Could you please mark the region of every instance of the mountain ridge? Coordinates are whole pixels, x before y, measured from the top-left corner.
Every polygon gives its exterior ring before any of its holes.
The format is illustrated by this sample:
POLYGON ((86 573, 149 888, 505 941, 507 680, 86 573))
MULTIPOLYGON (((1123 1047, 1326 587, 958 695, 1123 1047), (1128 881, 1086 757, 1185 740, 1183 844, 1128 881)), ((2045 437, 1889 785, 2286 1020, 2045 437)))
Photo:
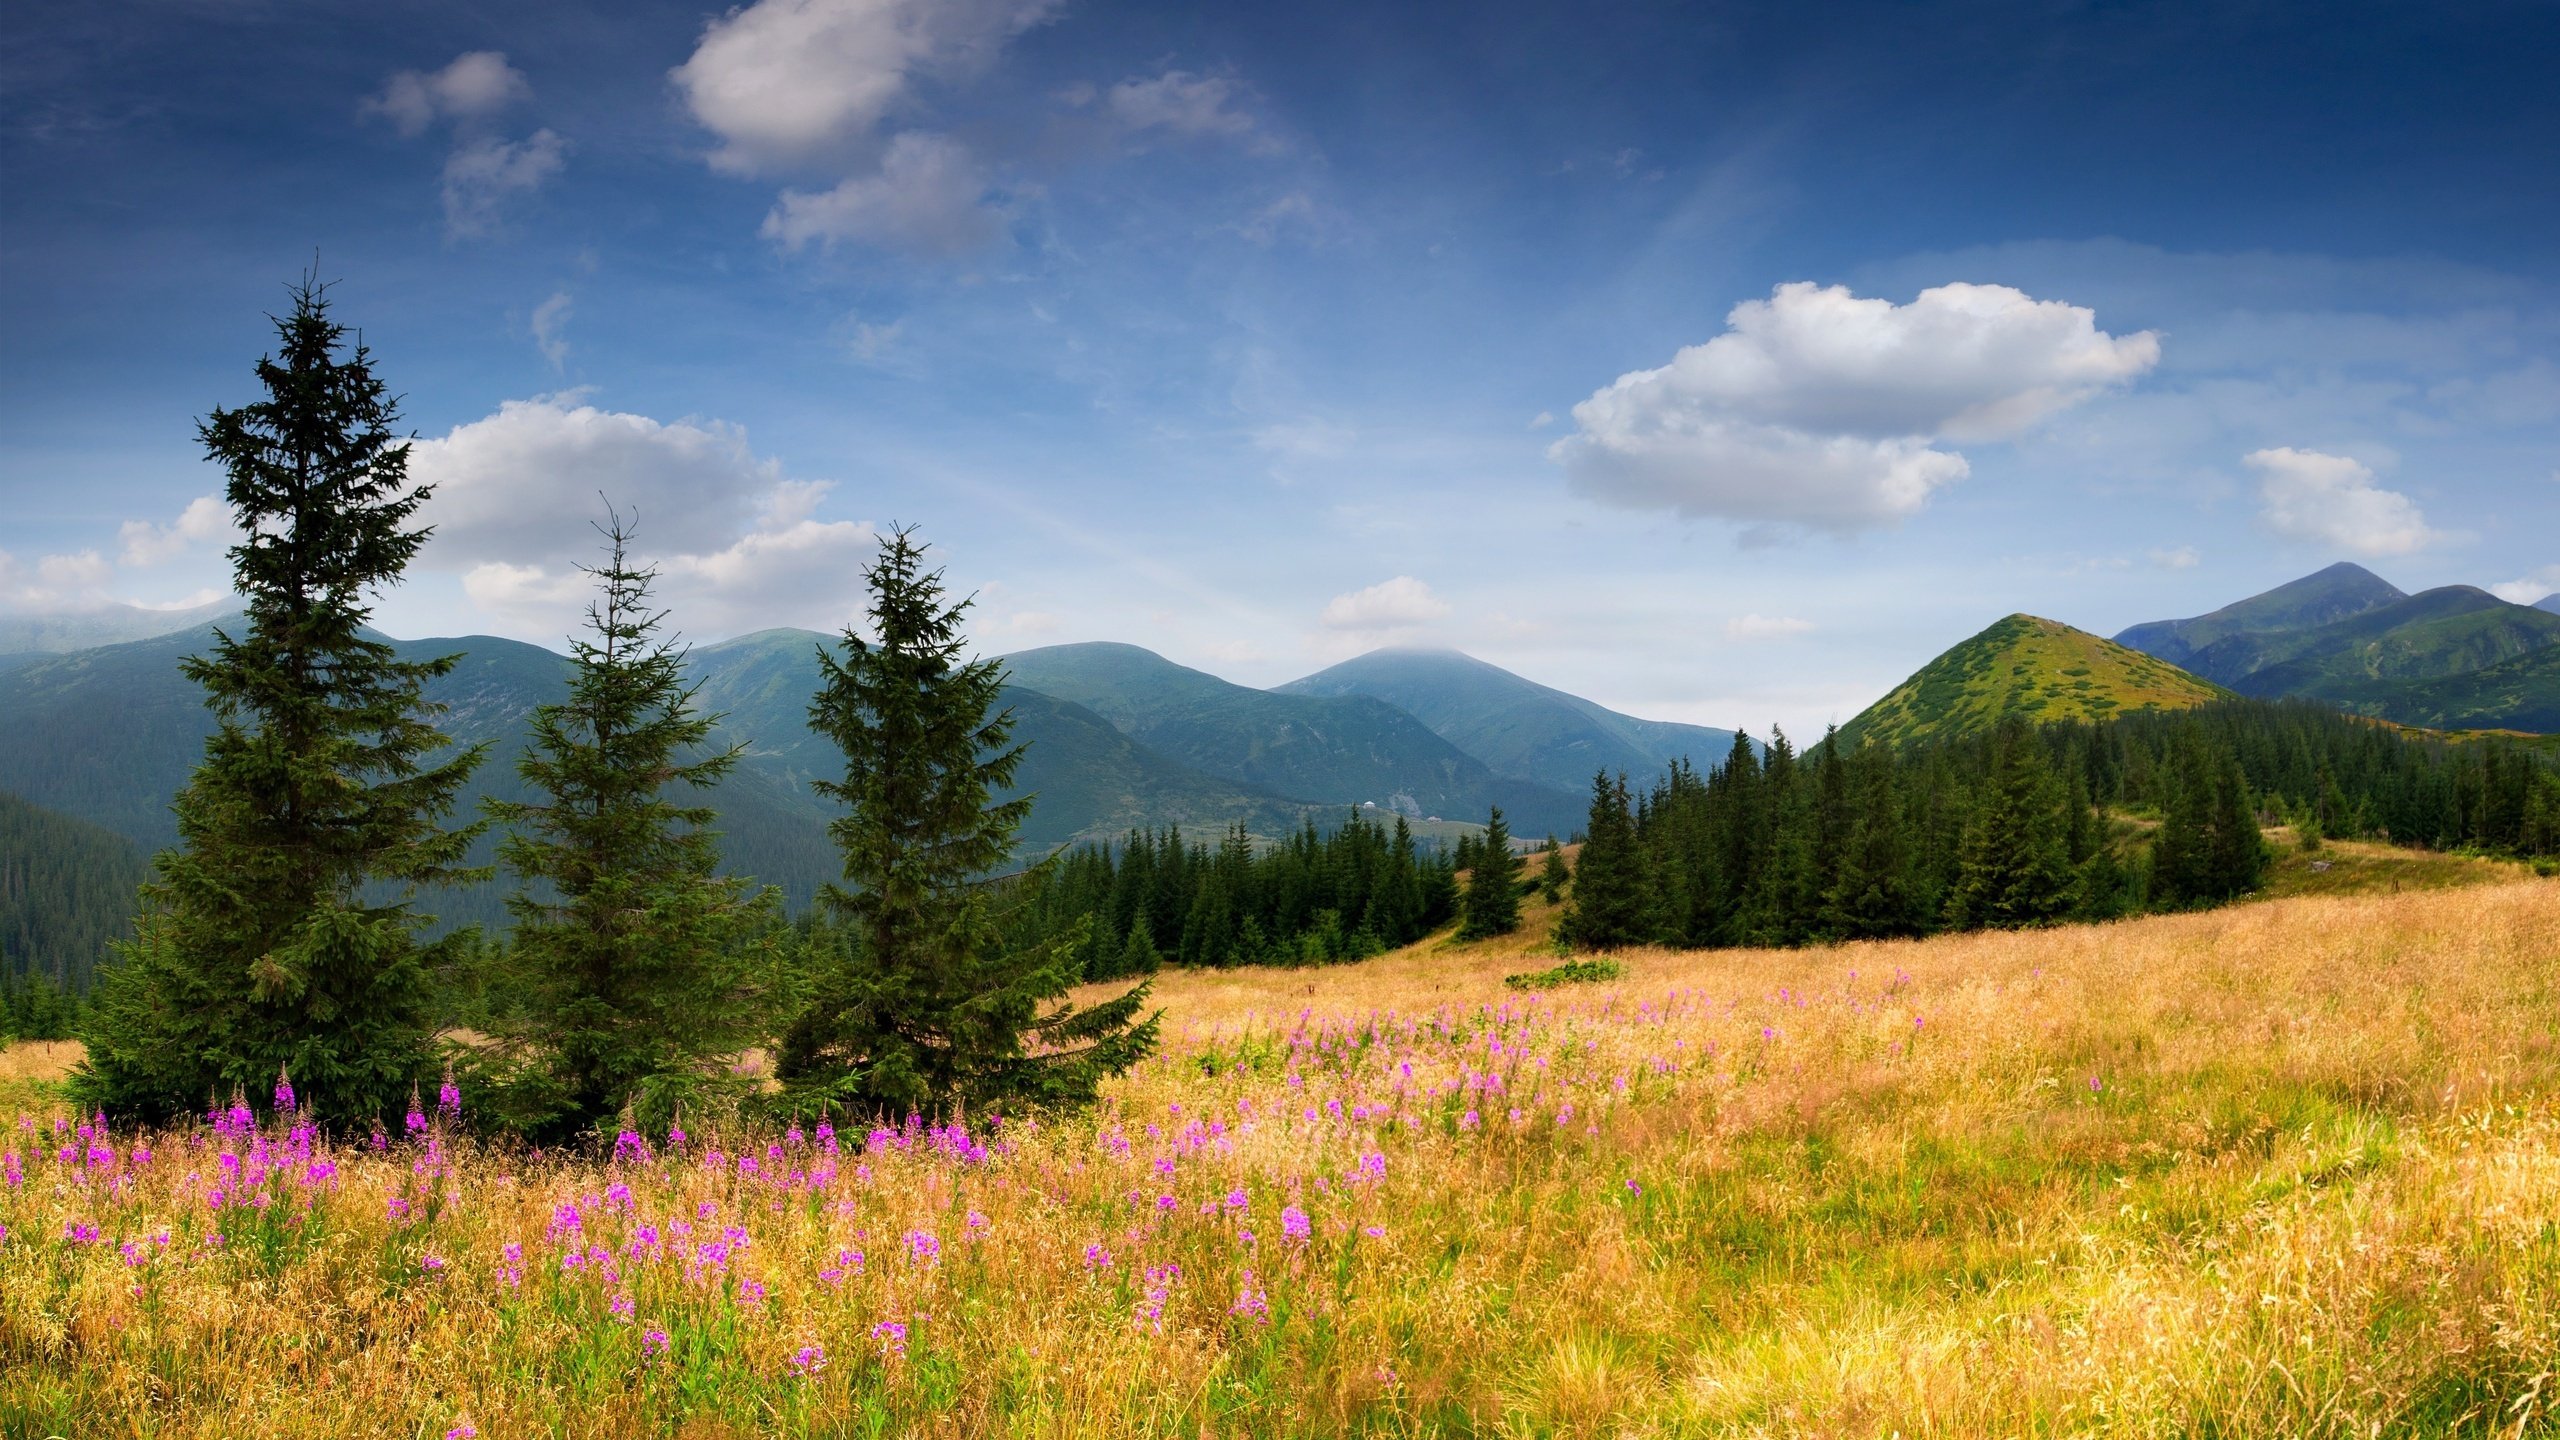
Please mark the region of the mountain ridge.
POLYGON ((1625 772, 1642 784, 1677 759, 1687 759, 1702 769, 1721 762, 1733 743, 1735 731, 1629 716, 1454 650, 1387 646, 1273 688, 1281 694, 1365 694, 1400 708, 1499 775, 1531 781, 1587 797, 1594 774, 1625 772))

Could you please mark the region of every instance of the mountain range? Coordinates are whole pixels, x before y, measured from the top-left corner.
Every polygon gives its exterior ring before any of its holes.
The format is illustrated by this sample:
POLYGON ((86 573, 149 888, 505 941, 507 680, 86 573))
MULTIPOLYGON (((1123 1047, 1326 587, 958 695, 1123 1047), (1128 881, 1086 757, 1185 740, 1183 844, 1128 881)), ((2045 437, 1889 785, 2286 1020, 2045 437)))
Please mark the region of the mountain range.
MULTIPOLYGON (((1026 858, 1079 842, 1115 839, 1134 827, 1176 825, 1205 839, 1235 824, 1268 839, 1313 822, 1328 826, 1355 805, 1408 815, 1426 839, 1450 839, 1500 804, 1517 834, 1572 833, 1584 821, 1590 769, 1609 764, 1644 780, 1676 754, 1709 765, 1730 745, 1730 732, 1636 720, 1454 653, 1398 651, 1360 672, 1363 681, 1422 702, 1441 724, 1344 683, 1347 665, 1297 683, 1326 693, 1241 687, 1128 645, 1055 646, 1004 658, 1015 739, 1028 747, 1012 793, 1037 797, 1019 839, 1026 858), (1456 737, 1518 737, 1491 763, 1456 737), (1436 695, 1435 678, 1462 677, 1463 695, 1436 695)), ((56 653, 23 651, 0 660, 0 791, 104 829, 149 852, 176 840, 169 802, 196 765, 213 719, 177 664, 210 644, 218 620, 153 637, 56 653)), ((825 827, 834 812, 808 786, 842 762, 806 722, 827 635, 779 628, 696 648, 686 660, 698 707, 724 717, 713 743, 745 746, 744 760, 708 799, 720 814, 724 867, 780 886, 796 909, 839 870, 825 827)), ((515 767, 534 708, 563 694, 569 661, 545 648, 490 636, 391 641, 404 659, 461 654, 455 670, 426 687, 451 737, 491 749, 463 798, 468 814, 485 798, 522 798, 515 767)), ((498 881, 441 897, 433 906, 448 922, 497 922, 506 885, 498 881)))
POLYGON ((2343 563, 2204 615, 2137 625, 2117 635, 2118 642, 2161 658, 2245 696, 2318 700, 2360 714, 2428 728, 2550 730, 2560 709, 2560 667, 2550 655, 2560 641, 2560 597, 2520 606, 2473 587, 2455 584, 2409 595, 2358 565, 2343 563))

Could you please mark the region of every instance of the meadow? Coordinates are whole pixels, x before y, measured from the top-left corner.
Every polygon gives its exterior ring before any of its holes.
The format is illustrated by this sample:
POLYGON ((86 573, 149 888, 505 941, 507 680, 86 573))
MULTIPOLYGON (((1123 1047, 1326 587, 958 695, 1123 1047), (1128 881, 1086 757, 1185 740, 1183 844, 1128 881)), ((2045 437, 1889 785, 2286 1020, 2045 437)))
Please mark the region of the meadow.
POLYGON ((0 1059, 0 1435, 81 1437, 1011 1435, 2531 1436, 2560 1430, 2560 885, 2509 867, 2401 863, 2379 847, 2333 847, 2326 871, 2289 857, 2292 893, 2203 914, 1792 951, 1620 952, 1617 980, 1522 991, 1503 980, 1555 964, 1525 937, 1468 947, 1432 940, 1354 967, 1165 974, 1165 1046, 1087 1114, 849 1133, 695 1119, 681 1135, 627 1136, 611 1156, 558 1157, 481 1147, 433 1094, 387 1136, 324 1136, 267 1114, 139 1135, 68 1113, 51 1082, 75 1052, 22 1047, 0 1059))

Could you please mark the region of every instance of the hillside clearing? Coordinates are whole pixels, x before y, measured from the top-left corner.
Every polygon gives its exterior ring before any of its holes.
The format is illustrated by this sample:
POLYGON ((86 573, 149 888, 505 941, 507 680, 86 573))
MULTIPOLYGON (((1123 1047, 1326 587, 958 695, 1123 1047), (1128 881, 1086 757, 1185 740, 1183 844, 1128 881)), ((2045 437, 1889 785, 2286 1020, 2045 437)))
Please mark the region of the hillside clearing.
POLYGON ((171 1435, 738 1434, 2535 1435, 2560 1425, 2560 884, 2500 879, 2456 889, 2287 899, 2096 926, 1791 951, 1620 952, 1625 979, 1523 997, 1500 977, 1541 967, 1534 935, 1469 948, 1431 941, 1359 966, 1165 975, 1168 1044, 1090 1116, 969 1136, 883 1137, 861 1158, 762 1135, 693 1139, 682 1160, 542 1162, 453 1144, 318 1150, 335 1173, 308 1185, 301 1160, 263 1179, 266 1208, 205 1207, 226 1141, 174 1136, 94 1165, 19 1132, 25 1180, 0 1194, 0 1432, 171 1435))

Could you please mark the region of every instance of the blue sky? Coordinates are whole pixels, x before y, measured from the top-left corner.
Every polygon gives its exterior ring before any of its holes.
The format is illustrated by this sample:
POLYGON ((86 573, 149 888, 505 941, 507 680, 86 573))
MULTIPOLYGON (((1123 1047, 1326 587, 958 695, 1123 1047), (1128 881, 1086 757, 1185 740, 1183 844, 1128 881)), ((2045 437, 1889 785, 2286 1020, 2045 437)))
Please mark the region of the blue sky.
POLYGON ((405 404, 440 535, 379 616, 394 634, 494 632, 556 644, 576 613, 598 489, 634 507, 679 626, 697 639, 850 617, 873 526, 917 524, 979 606, 985 648, 1122 639, 1248 683, 1272 684, 1382 643, 1450 644, 1639 714, 1804 733, 1851 714, 1942 647, 2016 609, 2100 630, 2203 610, 2343 558, 2410 588, 2462 581, 2528 600, 2560 586, 2559 12, 2546 5, 1100 5, 1027 0, 768 0, 743 8, 147 0, 117 7, 15 7, 0 24, 0 603, 23 611, 186 600, 222 584, 224 520, 192 427, 208 407, 246 400, 263 320, 314 253, 405 404))

